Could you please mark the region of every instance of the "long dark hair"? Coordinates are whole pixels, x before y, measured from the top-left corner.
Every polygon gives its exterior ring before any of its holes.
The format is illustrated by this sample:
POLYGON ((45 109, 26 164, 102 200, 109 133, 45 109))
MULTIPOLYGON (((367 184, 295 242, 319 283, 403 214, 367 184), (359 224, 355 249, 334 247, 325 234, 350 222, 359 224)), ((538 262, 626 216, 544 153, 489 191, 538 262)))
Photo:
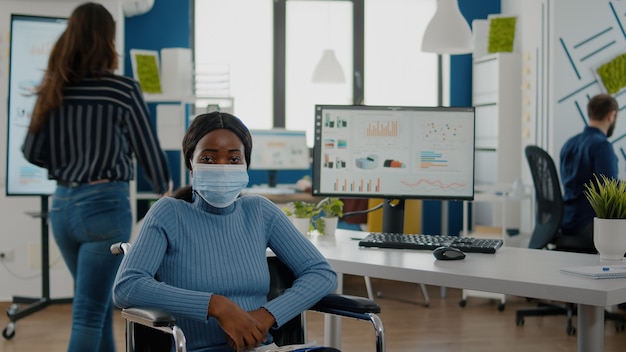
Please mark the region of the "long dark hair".
POLYGON ((38 89, 38 98, 34 108, 31 122, 29 128, 29 132, 34 133, 38 132, 47 119, 51 111, 58 108, 63 102, 63 90, 66 85, 76 83, 89 76, 99 78, 114 71, 118 66, 118 58, 114 45, 116 27, 113 17, 105 7, 100 4, 88 2, 76 7, 70 17, 66 28, 53 47, 48 60, 48 65, 41 83, 38 89))

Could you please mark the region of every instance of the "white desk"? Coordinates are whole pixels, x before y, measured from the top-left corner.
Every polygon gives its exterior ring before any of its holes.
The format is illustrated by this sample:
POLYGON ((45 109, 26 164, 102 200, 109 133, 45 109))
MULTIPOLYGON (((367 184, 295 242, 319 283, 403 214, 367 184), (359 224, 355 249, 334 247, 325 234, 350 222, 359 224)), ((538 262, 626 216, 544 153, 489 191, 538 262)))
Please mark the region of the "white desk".
MULTIPOLYGON (((533 298, 578 303, 578 352, 596 352, 604 350, 604 307, 626 302, 626 279, 612 279, 596 280, 560 273, 561 267, 595 265, 602 265, 598 255, 594 255, 508 247, 501 247, 496 254, 481 254, 469 253, 463 261, 436 261, 430 251, 398 250, 371 248, 359 248, 358 241, 350 238, 363 238, 368 233, 338 229, 335 236, 313 237, 312 241, 328 260, 339 275, 348 274, 373 277, 408 282, 500 293, 533 298)), ((326 345, 340 347, 340 330, 335 329, 336 319, 328 319, 329 326, 326 330, 326 345)))

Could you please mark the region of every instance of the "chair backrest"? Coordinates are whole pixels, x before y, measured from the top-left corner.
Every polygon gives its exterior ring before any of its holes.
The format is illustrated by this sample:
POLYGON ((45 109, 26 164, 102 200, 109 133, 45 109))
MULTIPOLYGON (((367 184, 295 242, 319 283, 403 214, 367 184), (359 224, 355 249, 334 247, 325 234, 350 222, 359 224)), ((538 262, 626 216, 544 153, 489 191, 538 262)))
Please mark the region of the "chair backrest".
POLYGON ((549 154, 544 150, 534 145, 530 145, 525 148, 525 153, 530 169, 534 184, 536 208, 535 215, 535 226, 533 230, 529 244, 529 248, 539 249, 544 248, 553 241, 559 231, 563 215, 563 201, 558 174, 553 160, 549 154))

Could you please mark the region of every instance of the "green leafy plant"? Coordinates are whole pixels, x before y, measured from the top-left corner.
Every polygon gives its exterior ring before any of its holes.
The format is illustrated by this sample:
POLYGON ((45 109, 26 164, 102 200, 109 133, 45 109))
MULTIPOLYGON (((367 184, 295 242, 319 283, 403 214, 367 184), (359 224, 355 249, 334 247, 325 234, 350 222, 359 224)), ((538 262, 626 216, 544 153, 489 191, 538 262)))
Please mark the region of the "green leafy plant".
POLYGON ((295 201, 291 203, 287 207, 283 207, 283 210, 287 216, 291 217, 302 218, 311 218, 319 214, 320 210, 317 207, 315 203, 311 203, 302 201, 295 201))
POLYGON ((326 217, 343 217, 343 209, 344 203, 339 198, 327 197, 318 202, 316 208, 326 217))
POLYGON ((594 176, 595 180, 591 180, 584 184, 584 195, 590 203, 598 218, 609 219, 626 219, 626 183, 622 181, 613 178, 609 178, 604 175, 600 175, 600 179, 595 173, 594 176))
POLYGON ((283 212, 289 217, 298 218, 305 218, 310 219, 309 224, 309 231, 314 230, 312 219, 319 216, 320 211, 317 207, 315 203, 311 203, 302 201, 293 201, 287 206, 282 208, 283 212))
POLYGON ((321 200, 316 206, 320 215, 320 216, 315 219, 315 227, 320 234, 325 234, 326 231, 324 218, 340 217, 343 216, 343 207, 344 203, 338 198, 328 197, 321 200))

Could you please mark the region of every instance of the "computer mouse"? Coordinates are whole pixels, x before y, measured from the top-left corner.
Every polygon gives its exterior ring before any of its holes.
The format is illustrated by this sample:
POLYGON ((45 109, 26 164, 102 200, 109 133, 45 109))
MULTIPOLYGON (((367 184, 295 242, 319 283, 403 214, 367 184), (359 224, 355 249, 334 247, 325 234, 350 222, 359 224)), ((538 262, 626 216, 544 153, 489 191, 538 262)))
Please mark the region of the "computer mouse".
POLYGON ((437 260, 460 260, 466 257, 465 253, 461 250, 457 248, 445 246, 441 246, 433 250, 433 254, 437 260))

